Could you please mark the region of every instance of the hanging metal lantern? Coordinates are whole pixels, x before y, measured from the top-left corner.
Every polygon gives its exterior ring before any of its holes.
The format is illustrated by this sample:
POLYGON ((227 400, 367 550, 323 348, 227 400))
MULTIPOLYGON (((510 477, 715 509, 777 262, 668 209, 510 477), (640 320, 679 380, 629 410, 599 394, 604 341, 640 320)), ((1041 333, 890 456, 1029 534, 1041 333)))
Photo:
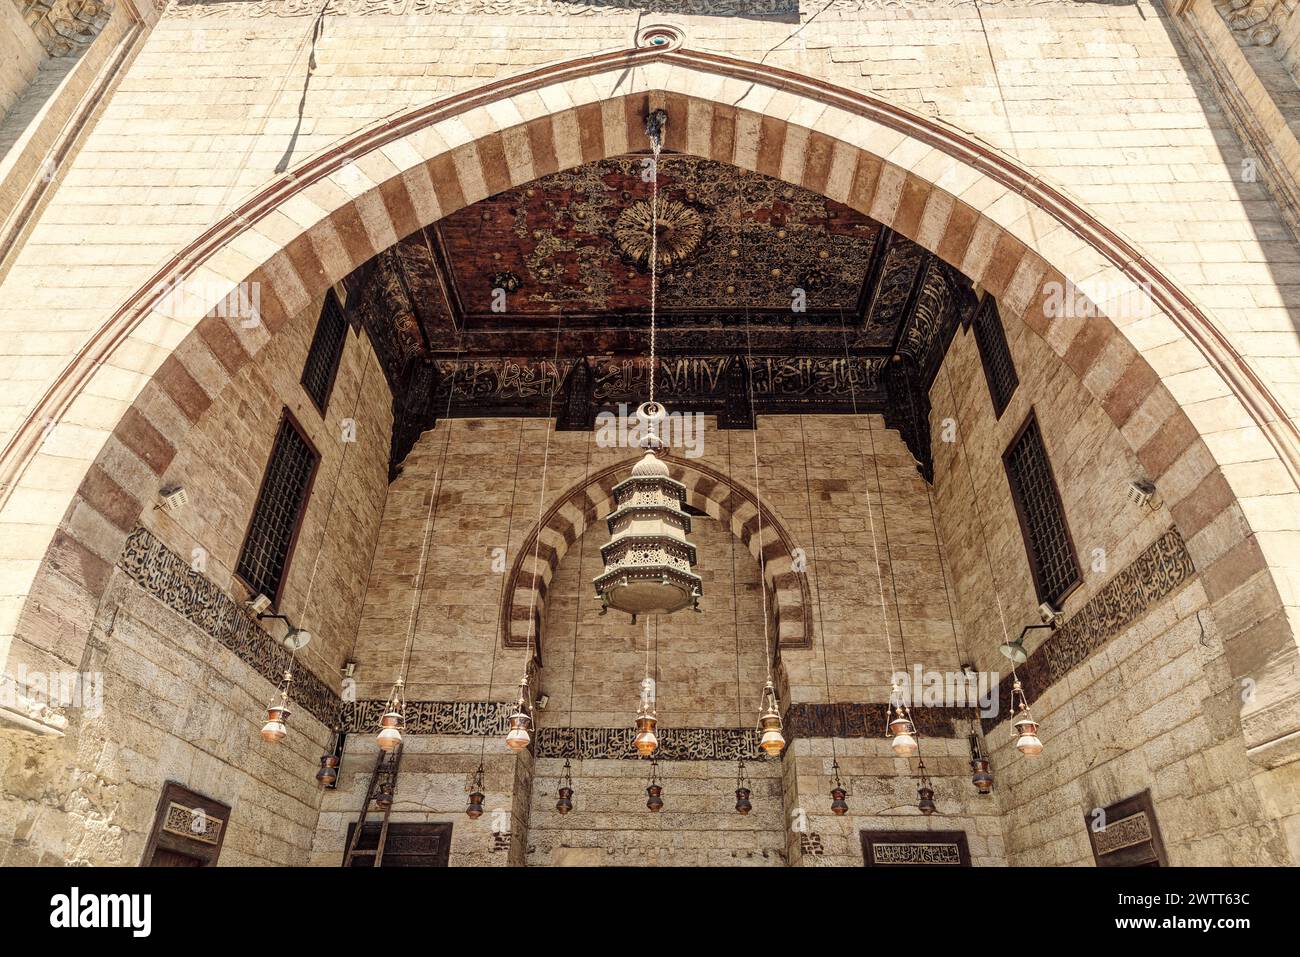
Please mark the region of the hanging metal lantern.
POLYGON ((833 759, 832 769, 833 773, 833 785, 831 792, 832 801, 830 807, 833 814, 837 816, 843 816, 848 812, 847 798, 847 792, 840 779, 838 761, 833 759))
POLYGON ((917 806, 921 813, 927 816, 933 815, 937 810, 937 806, 934 800, 934 793, 923 759, 918 764, 919 783, 918 790, 918 802, 917 806))
POLYGON ((744 760, 738 760, 738 766, 737 787, 735 791, 736 798, 735 809, 740 815, 747 815, 752 811, 751 790, 744 772, 744 760))
POLYGON ((262 739, 268 743, 277 744, 287 736, 287 729, 286 724, 292 712, 285 701, 281 703, 269 706, 267 710, 267 720, 260 732, 262 739))
POLYGON ((662 799, 663 788, 659 782, 657 764, 657 759, 652 759, 649 781, 646 791, 648 799, 646 803, 647 808, 653 813, 657 813, 662 810, 664 803, 662 799))
POLYGON ((785 746, 779 706, 773 683, 769 678, 764 687, 759 718, 759 726, 761 733, 759 747, 771 757, 779 757, 785 746))
POLYGON ((515 712, 508 718, 508 731, 505 741, 506 745, 511 751, 518 752, 522 751, 528 747, 531 741, 532 720, 530 715, 528 702, 529 684, 527 676, 520 680, 520 689, 515 712))
POLYGON ((572 782, 570 760, 566 758, 563 768, 556 806, 557 813, 564 815, 570 812, 573 808, 572 798, 574 793, 572 782))
POLYGON ((887 721, 887 736, 891 738, 891 748, 898 757, 910 757, 916 755, 919 749, 916 739, 916 729, 899 685, 894 684, 891 689, 890 701, 893 706, 893 717, 887 721))
POLYGON ((644 757, 650 757, 658 747, 657 728, 657 717, 654 711, 643 704, 642 710, 637 715, 635 721, 637 733, 634 739, 634 744, 639 754, 644 757))
POLYGON ((484 769, 481 761, 474 774, 470 785, 471 789, 465 813, 471 820, 478 819, 484 812, 483 804, 485 797, 483 790, 484 769))
POLYGON ((1012 697, 1013 706, 1019 700, 1016 713, 1020 717, 1013 723, 1016 749, 1028 757, 1039 756, 1045 748, 1039 736, 1039 726, 1032 716, 1018 676, 1013 682, 1012 697))
POLYGON ((394 784, 390 781, 385 781, 380 784, 374 797, 374 802, 379 806, 383 808, 390 808, 394 802, 394 784))
POLYGON ((990 763, 983 750, 978 734, 972 732, 969 736, 971 755, 970 764, 972 772, 972 782, 979 794, 984 795, 990 794, 993 787, 994 779, 990 769, 990 763))
POLYGON ((267 720, 261 729, 260 734, 263 740, 269 743, 278 744, 287 736, 287 729, 286 725, 292 711, 288 704, 288 691, 292 678, 291 671, 285 670, 280 691, 280 701, 267 707, 267 720))
POLYGON ((401 730, 404 726, 404 700, 403 693, 404 681, 400 676, 395 682, 380 722, 381 729, 377 737, 377 743, 382 750, 391 752, 400 746, 402 742, 401 730))
POLYGON ((337 781, 340 761, 336 754, 322 755, 320 762, 321 766, 315 777, 318 783, 324 787, 332 787, 337 781))
POLYGON ((611 538, 601 549, 605 572, 593 579, 596 596, 602 603, 602 614, 611 608, 631 614, 634 623, 639 615, 670 614, 690 606, 697 611, 703 580, 691 570, 696 563, 696 549, 686 540, 691 528, 691 516, 684 510, 686 487, 670 478, 668 465, 657 457, 657 427, 666 413, 659 403, 643 403, 636 412, 642 423, 653 423, 644 458, 633 467, 631 477, 613 488, 615 508, 606 519, 611 538))

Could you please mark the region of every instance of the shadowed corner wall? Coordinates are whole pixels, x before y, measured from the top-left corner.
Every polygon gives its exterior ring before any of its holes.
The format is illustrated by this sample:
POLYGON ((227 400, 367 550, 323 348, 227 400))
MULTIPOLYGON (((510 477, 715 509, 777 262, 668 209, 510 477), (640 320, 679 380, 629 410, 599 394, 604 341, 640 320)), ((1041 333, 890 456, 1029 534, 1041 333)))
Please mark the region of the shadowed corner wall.
MULTIPOLYGON (((121 559, 108 574, 85 657, 63 668, 102 675, 103 710, 70 709, 67 733, 59 739, 0 734, 0 864, 139 864, 164 781, 173 780, 232 807, 219 864, 306 864, 321 798, 313 776, 330 737, 326 724, 295 699, 288 738, 277 746, 266 745, 257 734, 277 690, 267 675, 229 648, 212 622, 208 595, 244 595, 231 578, 283 407, 293 412, 322 456, 279 608, 315 636, 298 660, 298 693, 310 671, 338 692, 339 668, 351 649, 386 491, 391 395, 367 340, 349 331, 326 416, 317 412, 298 382, 319 311, 319 303, 286 326, 213 404, 191 431, 158 485, 183 484, 190 503, 175 515, 155 510, 141 516, 149 537, 165 550, 151 566, 126 572, 121 559), (344 417, 357 420, 356 444, 339 441, 344 417)), ((27 634, 57 650, 61 640, 60 607, 34 610, 43 627, 27 634)), ((121 448, 110 468, 144 468, 128 449, 121 448)))

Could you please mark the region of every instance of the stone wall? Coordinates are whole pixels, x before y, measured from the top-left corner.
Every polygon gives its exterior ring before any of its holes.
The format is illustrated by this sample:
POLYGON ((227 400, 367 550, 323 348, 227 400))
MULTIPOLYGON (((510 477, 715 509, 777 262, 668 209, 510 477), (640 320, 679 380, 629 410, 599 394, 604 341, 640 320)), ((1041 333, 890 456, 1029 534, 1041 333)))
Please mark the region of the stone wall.
POLYGON ((0 121, 4 118, 35 76, 46 54, 38 39, 24 21, 19 9, 11 0, 0 7, 0 121))
MULTIPOLYGON (((1092 862, 1084 815, 1150 787, 1171 863, 1181 865, 1287 863, 1297 859, 1295 804, 1285 796, 1296 775, 1285 770, 1265 772, 1247 762, 1240 729, 1240 700, 1247 689, 1233 681, 1202 584, 1197 577, 1152 602, 1130 589, 1121 601, 1133 607, 1133 620, 1051 686, 1031 706, 1047 750, 1035 760, 1017 754, 1005 710, 988 736, 1011 864, 1054 865, 1092 862)), ((1002 316, 1020 384, 1002 416, 996 420, 973 334, 958 332, 931 393, 937 499, 943 540, 968 648, 978 669, 1007 672, 996 645, 1038 619, 1036 595, 1001 456, 1031 409, 1039 421, 1083 575, 1083 584, 1063 602, 1067 623, 1172 524, 1169 507, 1143 508, 1126 501, 1126 484, 1145 475, 1098 404, 1082 398, 1077 376, 1014 316, 1002 316), (943 442, 944 420, 951 420, 953 441, 943 442)), ((1219 535, 1215 527, 1183 521, 1178 528, 1187 537, 1219 535)), ((1181 496, 1176 481, 1190 464, 1156 490, 1165 497, 1181 496)), ((1025 642, 1031 653, 1041 646, 1048 632, 1034 631, 1025 642)), ((1160 422, 1136 424, 1154 433, 1160 422)))
MULTIPOLYGON (((285 742, 265 745, 257 734, 276 691, 268 676, 199 625, 205 607, 186 605, 184 587, 148 587, 151 569, 112 569, 83 657, 60 662, 59 649, 68 646, 57 606, 38 610, 46 646, 31 648, 26 665, 102 674, 103 709, 70 709, 66 737, 36 740, 10 732, 0 735, 0 861, 6 864, 39 863, 138 864, 162 786, 171 779, 232 807, 220 864, 304 864, 308 859, 320 798, 313 776, 331 735, 325 723, 298 703, 285 742)), ((279 608, 316 637, 298 659, 299 688, 309 670, 338 692, 340 664, 350 654, 385 492, 391 396, 366 339, 349 331, 327 414, 322 418, 298 383, 318 312, 318 305, 289 324, 200 419, 158 484, 183 484, 190 501, 180 512, 151 511, 143 517, 152 535, 181 565, 196 568, 211 585, 238 600, 246 596, 232 575, 283 406, 290 408, 321 454, 321 460, 279 608), (341 418, 356 419, 356 443, 341 442, 341 418)), ((125 473, 146 468, 133 450, 121 447, 101 478, 107 489, 125 473)))
POLYGON ((554 811, 562 759, 538 759, 533 790, 527 865, 536 866, 780 866, 786 863, 780 762, 748 761, 744 770, 750 783, 752 811, 746 816, 735 811, 737 764, 718 761, 659 761, 664 807, 654 814, 646 808, 647 760, 591 760, 571 762, 575 809, 563 816, 554 811))
MULTIPOLYGON (((522 863, 528 831, 527 808, 518 806, 529 792, 529 770, 533 760, 526 752, 518 758, 504 747, 503 739, 464 735, 405 735, 391 822, 447 822, 452 824, 450 866, 508 866, 522 863), (472 779, 481 759, 484 767, 484 815, 475 821, 464 815, 472 779)), ((322 791, 319 822, 311 847, 310 864, 338 867, 344 859, 348 824, 357 822, 379 751, 373 732, 348 736, 336 789, 322 791)), ((373 805, 368 820, 377 822, 383 817, 373 805)))

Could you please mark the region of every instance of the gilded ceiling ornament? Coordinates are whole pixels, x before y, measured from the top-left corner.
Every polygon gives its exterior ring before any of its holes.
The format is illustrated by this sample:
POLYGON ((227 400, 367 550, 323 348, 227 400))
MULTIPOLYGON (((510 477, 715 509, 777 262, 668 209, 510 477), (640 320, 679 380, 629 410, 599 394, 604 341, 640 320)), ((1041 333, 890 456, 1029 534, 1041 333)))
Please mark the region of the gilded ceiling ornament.
MULTIPOLYGON (((661 270, 670 270, 679 265, 697 249, 704 234, 704 219, 699 211, 676 200, 668 199, 661 202, 659 208, 658 265, 661 270)), ((621 252, 643 269, 648 268, 652 242, 652 212, 650 202, 641 200, 626 208, 619 216, 614 225, 614 237, 621 252)))

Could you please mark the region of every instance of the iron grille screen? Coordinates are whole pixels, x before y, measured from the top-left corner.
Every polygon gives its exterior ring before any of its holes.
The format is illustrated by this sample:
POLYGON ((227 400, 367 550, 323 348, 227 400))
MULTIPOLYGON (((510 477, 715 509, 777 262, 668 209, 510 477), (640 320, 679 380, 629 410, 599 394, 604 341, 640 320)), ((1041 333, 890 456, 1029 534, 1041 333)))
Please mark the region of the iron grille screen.
POLYGON ((308 354, 301 381, 304 388, 318 409, 323 415, 337 373, 344 345, 347 325, 342 309, 333 290, 327 293, 308 354))
POLYGON ((975 338, 988 385, 996 417, 1000 417, 1018 386, 1018 379, 995 301, 992 296, 986 296, 980 306, 973 323, 975 338))
POLYGON ((274 600, 278 598, 289 556, 317 461, 317 454, 286 414, 279 428, 237 567, 237 573, 254 594, 264 594, 274 600))
POLYGON ((1056 605, 1082 578, 1065 520, 1063 508, 1053 477, 1037 421, 1032 413, 1004 455, 1004 462, 1020 522, 1039 599, 1056 605))

